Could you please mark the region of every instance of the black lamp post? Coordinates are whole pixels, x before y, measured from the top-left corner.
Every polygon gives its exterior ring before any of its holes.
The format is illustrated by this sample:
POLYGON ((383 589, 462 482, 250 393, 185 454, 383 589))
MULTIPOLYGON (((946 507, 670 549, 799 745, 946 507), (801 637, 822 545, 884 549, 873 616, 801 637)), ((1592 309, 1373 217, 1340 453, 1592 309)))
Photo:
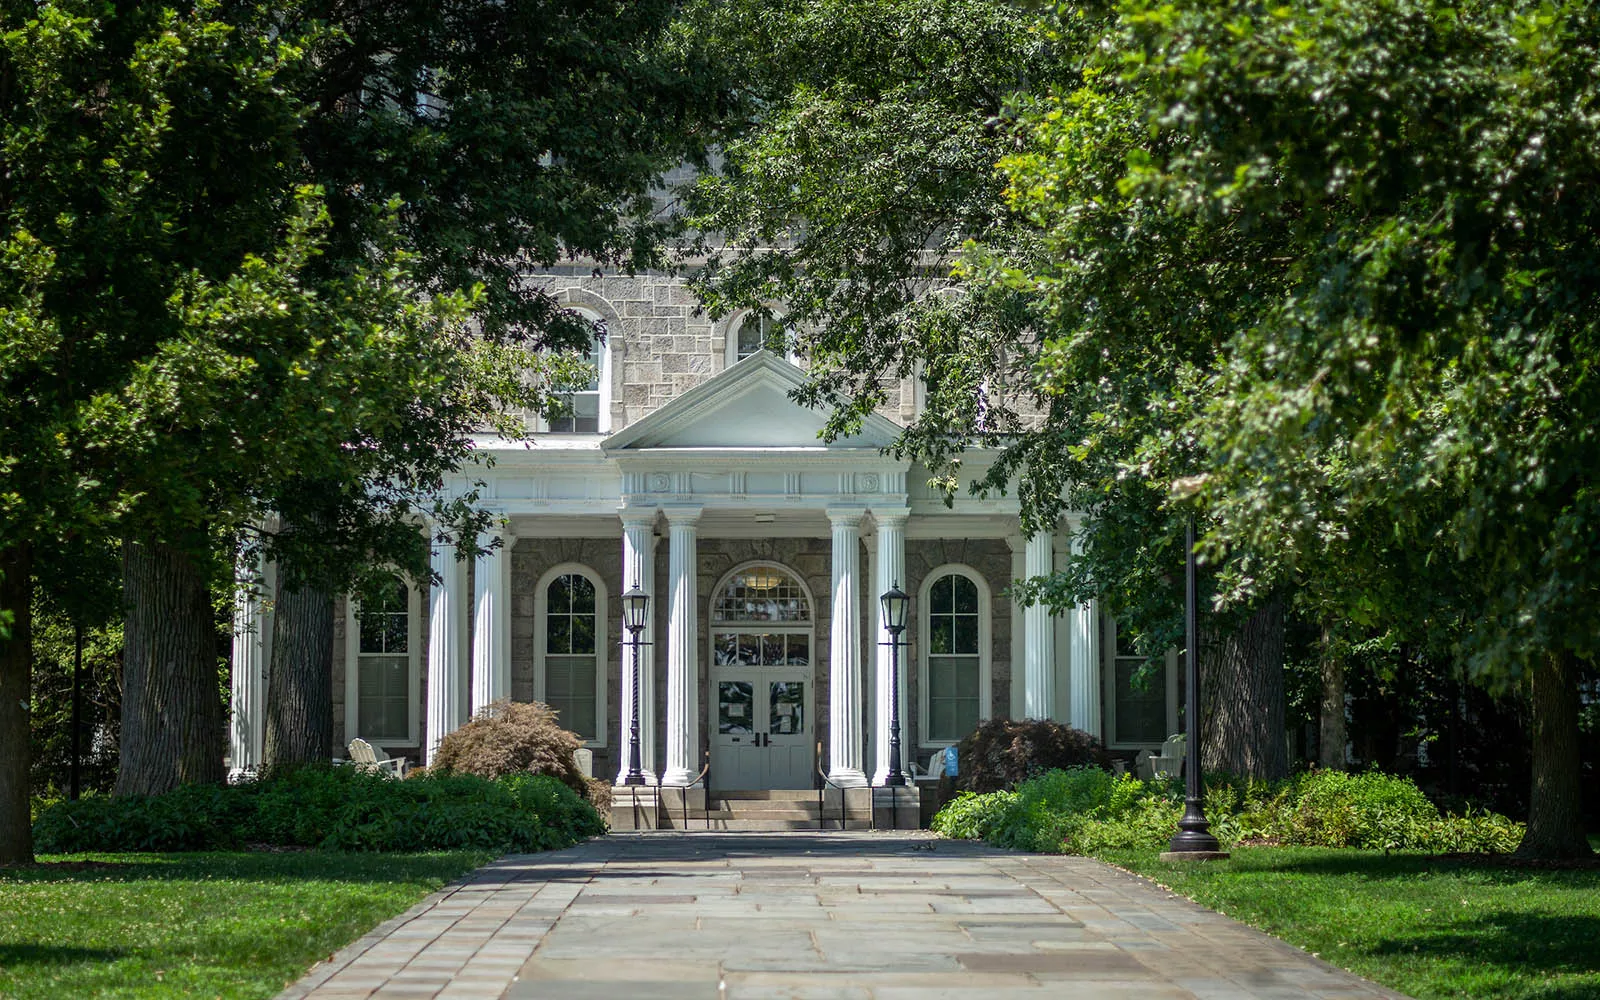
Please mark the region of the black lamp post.
POLYGON ((900 638, 906 626, 909 598, 895 583, 881 597, 884 628, 890 635, 890 674, 889 695, 890 701, 889 772, 885 779, 885 786, 904 787, 908 782, 902 767, 902 754, 899 709, 899 658, 900 638))
POLYGON ((628 751, 628 770, 623 783, 626 786, 641 786, 645 784, 641 763, 640 736, 640 706, 641 688, 640 665, 640 648, 644 644, 639 637, 641 631, 645 628, 648 615, 649 595, 636 586, 622 595, 623 620, 630 637, 629 641, 632 648, 632 705, 628 751))
POLYGON ((1186 628, 1186 705, 1185 709, 1186 781, 1185 811, 1164 858, 1196 860, 1226 858, 1217 839, 1209 831, 1209 824, 1204 815, 1203 788, 1200 771, 1199 648, 1197 629, 1197 569, 1195 553, 1194 522, 1191 515, 1186 528, 1185 624, 1186 628))

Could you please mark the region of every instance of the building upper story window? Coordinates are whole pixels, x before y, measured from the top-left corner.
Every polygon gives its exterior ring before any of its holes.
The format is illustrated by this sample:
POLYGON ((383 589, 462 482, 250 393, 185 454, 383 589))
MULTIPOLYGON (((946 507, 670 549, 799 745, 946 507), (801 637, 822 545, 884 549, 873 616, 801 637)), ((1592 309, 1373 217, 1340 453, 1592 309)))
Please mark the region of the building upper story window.
POLYGON ((924 582, 920 602, 924 652, 920 662, 919 709, 922 745, 952 745, 971 733, 981 720, 989 716, 989 602, 986 584, 976 572, 965 566, 946 566, 933 571, 924 582))
POLYGON ((610 431, 610 403, 611 369, 608 337, 604 336, 603 322, 597 314, 582 308, 574 310, 588 322, 601 325, 583 359, 595 368, 594 376, 585 388, 560 395, 566 407, 563 413, 546 417, 543 429, 553 433, 606 433, 610 431))
POLYGON ((602 745, 605 705, 606 595, 604 586, 587 567, 563 566, 548 573, 536 593, 540 668, 536 677, 535 697, 557 711, 560 726, 580 736, 590 745, 602 745))
POLYGON ((783 320, 752 310, 739 319, 734 326, 734 333, 729 339, 729 365, 735 364, 764 348, 794 361, 793 355, 789 353, 787 335, 783 320))
POLYGON ((420 700, 419 598, 398 576, 385 586, 379 599, 362 603, 353 597, 349 603, 346 693, 346 739, 358 737, 386 745, 415 744, 418 738, 416 706, 420 700))

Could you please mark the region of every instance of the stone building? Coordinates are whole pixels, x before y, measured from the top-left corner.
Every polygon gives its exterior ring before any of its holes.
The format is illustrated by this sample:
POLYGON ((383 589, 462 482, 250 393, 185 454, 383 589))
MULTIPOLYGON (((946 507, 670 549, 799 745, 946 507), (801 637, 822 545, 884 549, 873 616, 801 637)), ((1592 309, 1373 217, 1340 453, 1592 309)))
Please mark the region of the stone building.
MULTIPOLYGON (((1156 748, 1177 726, 1176 661, 1148 687, 1130 683, 1142 659, 1119 649, 1114 625, 1091 603, 1060 617, 1013 603, 1006 591, 1013 579, 1046 573, 1070 557, 1071 517, 1053 535, 1022 536, 1014 498, 958 498, 948 508, 923 469, 882 454, 919 402, 909 381, 856 437, 823 444, 817 436, 825 418, 788 398, 805 376, 794 360, 765 349, 769 322, 751 313, 711 322, 681 280, 662 275, 600 276, 572 267, 538 275, 565 304, 605 324, 606 342, 594 345, 598 380, 573 398, 572 416, 530 424, 522 441, 485 437, 478 444, 495 462, 471 472, 488 485, 481 495, 504 524, 498 548, 464 562, 450 545, 435 545, 432 564, 443 582, 424 590, 397 580, 391 599, 379 608, 340 601, 334 665, 335 743, 363 736, 384 754, 426 762, 439 738, 496 698, 546 701, 592 750, 596 776, 624 775, 634 687, 618 597, 636 586, 652 597, 639 678, 642 763, 651 783, 693 784, 709 761, 709 783, 717 789, 811 788, 820 768, 838 785, 880 784, 888 770, 890 654, 877 597, 896 583, 913 598, 901 656, 901 713, 905 763, 920 765, 988 717, 1053 717, 1100 736, 1114 749, 1156 748)), ((240 771, 259 763, 270 609, 247 604, 235 648, 232 766, 240 771)), ((967 456, 967 472, 981 475, 985 455, 967 456)))

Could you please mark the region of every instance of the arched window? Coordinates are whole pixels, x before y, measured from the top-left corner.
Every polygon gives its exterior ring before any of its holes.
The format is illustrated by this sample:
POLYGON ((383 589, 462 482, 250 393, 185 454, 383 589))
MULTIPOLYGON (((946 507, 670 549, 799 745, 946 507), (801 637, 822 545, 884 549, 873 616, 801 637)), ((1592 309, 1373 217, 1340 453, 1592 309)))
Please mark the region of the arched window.
POLYGON ((753 310, 744 314, 732 327, 733 332, 728 339, 728 362, 730 366, 754 354, 763 348, 793 360, 793 355, 788 352, 788 340, 783 320, 753 310))
POLYGON ((347 603, 346 644, 346 740, 360 737, 385 746, 414 745, 418 740, 418 707, 420 703, 420 597, 402 578, 393 577, 384 585, 376 599, 363 602, 352 594, 347 603))
POLYGON ((561 394, 567 409, 561 414, 547 417, 545 430, 555 433, 607 433, 610 429, 610 386, 611 380, 609 338, 601 336, 605 331, 604 322, 598 315, 587 309, 577 308, 575 312, 587 322, 597 325, 597 331, 584 355, 584 360, 595 367, 594 377, 586 387, 578 391, 561 394))
POLYGON ((990 714, 990 652, 989 591, 982 577, 969 567, 952 565, 938 568, 923 581, 921 599, 922 655, 920 659, 919 712, 921 743, 925 746, 941 746, 959 742, 990 714))
POLYGON ((554 568, 541 581, 536 595, 537 649, 536 699, 557 710, 559 725, 583 738, 589 745, 603 745, 604 732, 607 631, 606 593, 602 582, 586 567, 571 565, 554 568))

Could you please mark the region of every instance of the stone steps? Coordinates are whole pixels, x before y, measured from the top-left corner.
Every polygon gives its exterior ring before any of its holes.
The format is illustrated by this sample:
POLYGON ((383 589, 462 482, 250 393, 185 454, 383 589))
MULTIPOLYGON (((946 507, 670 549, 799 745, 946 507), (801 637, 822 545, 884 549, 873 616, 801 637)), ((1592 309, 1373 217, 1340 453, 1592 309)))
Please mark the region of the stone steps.
MULTIPOLYGON (((707 791, 703 789, 662 788, 659 809, 655 787, 638 791, 636 805, 633 790, 614 789, 611 820, 612 831, 661 830, 757 832, 841 829, 841 805, 838 791, 829 789, 819 802, 817 790, 799 789, 707 791)), ((872 794, 872 807, 864 789, 845 797, 844 829, 889 828, 897 824, 888 793, 879 789, 872 794)), ((898 825, 916 827, 918 814, 916 792, 900 791, 898 825)))

